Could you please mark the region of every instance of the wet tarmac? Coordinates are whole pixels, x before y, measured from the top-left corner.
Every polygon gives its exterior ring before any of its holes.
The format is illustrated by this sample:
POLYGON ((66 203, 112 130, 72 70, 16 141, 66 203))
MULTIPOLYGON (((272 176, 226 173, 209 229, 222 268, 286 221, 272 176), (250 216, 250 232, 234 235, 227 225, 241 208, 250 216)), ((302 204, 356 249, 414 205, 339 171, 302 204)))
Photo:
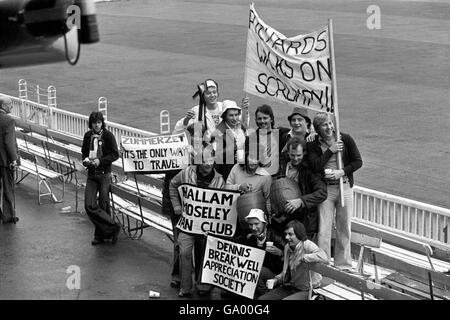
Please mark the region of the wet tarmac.
MULTIPOLYGON (((142 239, 132 240, 122 232, 116 245, 106 243, 96 246, 91 245, 94 229, 87 215, 73 212, 65 213, 59 209, 69 206, 75 208, 75 194, 70 184, 63 203, 55 203, 37 204, 37 190, 34 178, 29 177, 17 186, 16 193, 17 215, 20 219, 16 225, 8 224, 0 226, 0 300, 19 299, 56 299, 107 300, 111 299, 130 300, 139 300, 148 299, 149 290, 160 292, 160 300, 173 299, 184 299, 177 296, 178 290, 170 287, 170 276, 172 252, 172 242, 164 233, 152 228, 145 229, 142 239)), ((191 299, 199 299, 194 295, 191 299)), ((80 207, 84 206, 81 200, 80 207)))

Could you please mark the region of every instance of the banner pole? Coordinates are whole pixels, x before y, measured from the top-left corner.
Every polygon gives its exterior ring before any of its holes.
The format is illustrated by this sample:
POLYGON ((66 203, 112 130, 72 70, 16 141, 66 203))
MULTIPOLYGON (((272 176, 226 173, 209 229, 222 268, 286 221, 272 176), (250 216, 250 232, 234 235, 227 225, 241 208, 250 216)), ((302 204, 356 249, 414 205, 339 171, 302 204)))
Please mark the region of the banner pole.
MULTIPOLYGON (((330 53, 332 72, 332 89, 331 87, 334 110, 336 130, 336 139, 338 140, 340 137, 340 127, 338 105, 337 85, 336 76, 335 62, 334 51, 333 30, 332 23, 332 19, 328 19, 329 35, 330 49, 330 53)), ((339 180, 339 188, 340 192, 341 206, 343 207, 345 206, 344 199, 344 191, 343 180, 342 176, 339 180)), ((337 166, 340 171, 343 168, 342 159, 342 152, 338 151, 337 154, 337 166)))
MULTIPOLYGON (((245 95, 245 98, 248 98, 248 94, 245 89, 246 89, 247 82, 248 80, 247 64, 249 45, 248 47, 249 36, 249 32, 247 32, 246 53, 245 63, 244 70, 244 86, 243 90, 245 95)), ((248 109, 243 112, 242 119, 247 129, 247 131, 250 125, 250 107, 249 105, 248 109)), ((250 13, 253 7, 253 1, 249 0, 249 18, 248 20, 250 24, 250 13)))

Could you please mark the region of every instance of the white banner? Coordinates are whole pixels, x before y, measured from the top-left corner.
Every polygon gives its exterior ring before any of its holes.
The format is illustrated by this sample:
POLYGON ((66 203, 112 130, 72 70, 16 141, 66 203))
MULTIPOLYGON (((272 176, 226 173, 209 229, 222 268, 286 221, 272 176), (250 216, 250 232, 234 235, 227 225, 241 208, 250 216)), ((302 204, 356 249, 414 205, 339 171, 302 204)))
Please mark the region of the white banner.
POLYGON ((139 137, 133 137, 121 136, 123 168, 125 172, 163 172, 182 169, 186 167, 189 163, 188 141, 185 132, 173 135, 166 135, 147 137, 143 138, 139 137))
POLYGON ((252 299, 254 294, 265 255, 265 251, 260 249, 240 244, 214 237, 208 235, 204 258, 202 266, 202 273, 201 282, 214 285, 235 293, 252 299))
POLYGON ((233 236, 236 230, 237 216, 237 212, 235 208, 235 202, 241 193, 237 191, 202 188, 186 184, 184 184, 178 187, 178 191, 182 204, 182 215, 177 225, 180 230, 190 233, 199 234, 211 233, 230 237, 233 236))
POLYGON ((288 38, 262 21, 255 10, 252 2, 250 6, 249 25, 247 43, 244 91, 263 98, 303 106, 318 111, 334 112, 332 93, 331 68, 328 25, 318 30, 304 35, 300 35, 288 38))

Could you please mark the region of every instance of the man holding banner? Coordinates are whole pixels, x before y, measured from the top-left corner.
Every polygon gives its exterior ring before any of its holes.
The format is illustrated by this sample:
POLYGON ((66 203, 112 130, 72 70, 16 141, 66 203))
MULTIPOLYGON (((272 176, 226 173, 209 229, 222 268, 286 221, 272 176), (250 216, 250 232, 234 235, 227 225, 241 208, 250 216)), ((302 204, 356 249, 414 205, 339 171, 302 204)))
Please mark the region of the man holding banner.
MULTIPOLYGON (((320 122, 325 123, 329 115, 334 116, 335 124, 335 129, 325 129, 340 140, 339 112, 338 107, 336 69, 335 64, 332 20, 328 19, 328 25, 306 34, 288 37, 266 24, 258 15, 252 2, 250 6, 244 88, 245 92, 264 98, 304 107, 312 111, 322 113, 320 122)), ((352 182, 351 173, 361 167, 362 163, 361 158, 354 142, 348 135, 343 134, 342 137, 345 147, 339 142, 328 141, 329 145, 315 142, 313 158, 327 153, 326 161, 330 167, 325 169, 334 170, 326 176, 334 180, 334 191, 328 186, 328 200, 321 204, 321 208, 329 207, 325 225, 319 226, 324 230, 322 247, 329 253, 329 240, 331 233, 332 214, 337 210, 338 225, 345 225, 344 229, 337 231, 342 233, 337 244, 339 255, 336 259, 335 264, 347 268, 351 266, 350 247, 350 219, 352 212, 352 206, 350 197, 352 182), (331 146, 335 151, 325 151, 331 146), (337 195, 338 199, 331 194, 337 195)), ((312 155, 308 147, 309 158, 312 155)), ((322 141, 327 140, 323 134, 322 141)), ((316 160, 310 162, 318 164, 316 160)), ((324 211, 319 216, 325 215, 324 211)))
MULTIPOLYGON (((180 248, 180 262, 181 284, 179 293, 179 297, 188 297, 192 288, 192 255, 193 249, 195 254, 195 272, 196 286, 199 294, 203 295, 210 291, 210 287, 200 284, 201 267, 206 240, 205 235, 198 231, 193 229, 193 223, 194 209, 188 210, 193 207, 188 203, 192 198, 201 199, 206 199, 208 193, 198 189, 208 188, 221 189, 225 187, 225 182, 222 176, 214 169, 215 159, 214 150, 209 147, 204 148, 202 163, 199 165, 191 165, 179 172, 170 182, 170 196, 175 214, 181 216, 177 226, 180 231, 178 236, 178 240, 180 248)), ((201 213, 206 212, 198 206, 195 206, 201 213)), ((199 216, 196 222, 202 219, 199 216)), ((199 212, 195 210, 195 213, 199 212)))
POLYGON ((327 113, 319 113, 314 117, 313 124, 318 135, 314 141, 307 144, 308 152, 308 160, 314 171, 320 173, 325 172, 325 177, 327 185, 327 197, 325 201, 319 204, 319 222, 318 244, 327 254, 330 259, 332 227, 335 213, 336 215, 336 243, 334 253, 334 262, 335 266, 345 270, 351 270, 352 266, 351 249, 351 218, 353 214, 353 173, 362 166, 362 158, 354 140, 350 135, 341 132, 341 138, 338 139, 335 131, 333 122, 327 113), (343 169, 339 169, 336 164, 336 154, 340 151, 343 155, 343 169), (344 206, 341 202, 339 183, 339 178, 343 178, 344 206))
MULTIPOLYGON (((227 292, 252 299, 258 282, 258 278, 262 267, 265 254, 264 250, 221 238, 208 235, 204 258, 202 268, 202 282, 211 284, 223 289, 227 290, 227 292)), ((234 300, 237 297, 233 296, 234 300)))

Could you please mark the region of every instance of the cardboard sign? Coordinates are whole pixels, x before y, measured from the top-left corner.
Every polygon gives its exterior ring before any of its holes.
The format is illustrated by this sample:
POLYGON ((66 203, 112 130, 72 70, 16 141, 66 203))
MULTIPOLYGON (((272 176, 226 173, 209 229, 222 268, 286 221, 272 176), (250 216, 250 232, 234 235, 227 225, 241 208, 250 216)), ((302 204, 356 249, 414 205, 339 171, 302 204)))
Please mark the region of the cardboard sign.
POLYGON ((202 266, 202 275, 201 282, 211 284, 232 292, 252 299, 254 294, 265 256, 265 251, 260 249, 236 243, 208 235, 204 258, 202 266))
POLYGON ((121 139, 123 167, 125 172, 150 172, 157 173, 183 169, 189 164, 188 141, 185 132, 178 134, 147 137, 132 137, 122 136, 121 139))
POLYGON ((182 205, 182 214, 177 226, 181 230, 189 233, 200 234, 211 233, 230 237, 233 236, 236 230, 237 216, 237 212, 234 205, 241 192, 236 191, 214 189, 206 188, 201 188, 187 184, 182 184, 178 189, 182 205))

